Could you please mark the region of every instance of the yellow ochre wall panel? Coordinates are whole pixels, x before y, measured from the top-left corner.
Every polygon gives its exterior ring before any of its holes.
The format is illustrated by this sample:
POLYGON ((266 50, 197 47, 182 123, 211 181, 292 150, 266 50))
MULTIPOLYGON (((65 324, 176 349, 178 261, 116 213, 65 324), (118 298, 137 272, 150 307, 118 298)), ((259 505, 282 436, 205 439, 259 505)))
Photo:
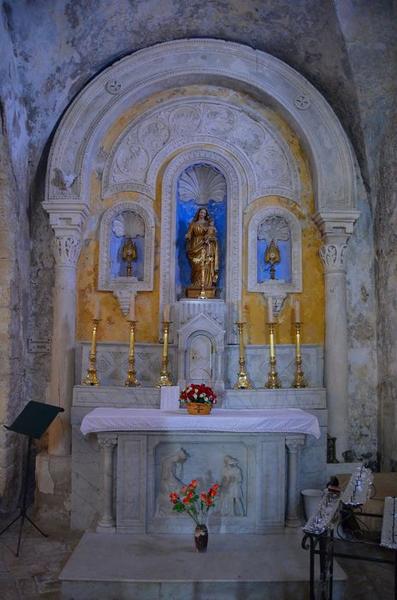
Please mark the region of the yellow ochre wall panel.
MULTIPOLYGON (((283 197, 269 196, 257 199, 248 206, 244 215, 243 276, 243 302, 248 320, 248 342, 254 344, 268 343, 266 325, 266 304, 262 294, 246 292, 247 270, 247 233, 249 221, 254 211, 264 206, 282 206, 292 211, 302 224, 303 293, 293 295, 300 299, 303 324, 303 343, 324 343, 324 288, 322 267, 318 252, 320 245, 320 235, 311 217, 315 211, 309 164, 298 138, 287 123, 271 109, 258 103, 247 95, 222 88, 211 86, 189 86, 160 93, 126 111, 108 130, 100 146, 108 154, 116 140, 129 124, 140 115, 176 97, 196 95, 224 99, 237 105, 248 106, 259 112, 279 130, 289 146, 297 162, 301 184, 301 207, 283 197)), ((99 341, 114 342, 128 342, 128 326, 117 300, 111 292, 96 292, 98 275, 99 221, 96 228, 86 236, 78 264, 77 339, 81 341, 90 339, 95 295, 100 298, 102 315, 99 333, 99 341)), ((136 303, 136 311, 138 323, 137 340, 141 342, 158 342, 159 302, 159 260, 161 205, 161 178, 167 163, 172 159, 170 155, 163 165, 157 181, 154 208, 156 216, 154 288, 152 292, 138 292, 136 303)), ((136 199, 137 194, 133 192, 118 193, 105 200, 101 199, 101 182, 95 171, 91 177, 90 209, 91 215, 99 217, 105 209, 117 202, 136 199)), ((277 343, 291 343, 293 339, 291 306, 288 298, 280 316, 277 332, 277 343)))

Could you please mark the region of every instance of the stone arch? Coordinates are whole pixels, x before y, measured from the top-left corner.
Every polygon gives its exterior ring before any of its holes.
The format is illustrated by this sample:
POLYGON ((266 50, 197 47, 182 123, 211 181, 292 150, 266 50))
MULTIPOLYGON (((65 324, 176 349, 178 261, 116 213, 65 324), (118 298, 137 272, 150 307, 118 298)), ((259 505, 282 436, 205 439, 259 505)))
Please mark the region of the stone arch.
POLYGON ((88 201, 89 168, 96 159, 97 144, 109 126, 126 108, 160 90, 184 84, 206 82, 246 91, 273 104, 285 117, 298 133, 309 154, 314 179, 316 206, 320 212, 353 211, 356 201, 356 191, 354 157, 347 137, 334 112, 320 93, 302 76, 293 69, 270 55, 239 44, 208 39, 192 39, 163 43, 137 52, 113 64, 87 85, 74 101, 60 123, 51 148, 47 170, 45 208, 51 213, 59 212, 65 203, 75 223, 81 224, 88 201))
POLYGON ((244 167, 250 180, 250 202, 257 197, 268 195, 280 195, 294 201, 299 204, 301 191, 298 165, 286 141, 275 126, 258 111, 247 105, 241 106, 221 98, 193 93, 190 97, 186 92, 179 97, 168 100, 143 112, 129 123, 113 144, 111 151, 105 162, 102 179, 102 194, 104 198, 121 191, 143 191, 150 196, 154 197, 157 175, 163 164, 182 147, 188 143, 205 146, 220 146, 237 156, 244 167))

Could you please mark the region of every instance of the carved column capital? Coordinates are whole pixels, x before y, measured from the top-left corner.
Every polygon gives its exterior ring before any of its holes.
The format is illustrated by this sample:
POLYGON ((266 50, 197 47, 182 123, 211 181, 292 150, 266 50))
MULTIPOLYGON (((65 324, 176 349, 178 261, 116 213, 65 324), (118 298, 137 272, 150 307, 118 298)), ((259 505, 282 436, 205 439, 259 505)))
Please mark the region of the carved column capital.
POLYGON ((86 205, 77 203, 72 204, 64 202, 55 201, 53 202, 44 202, 43 206, 50 216, 50 223, 55 233, 54 248, 54 254, 57 265, 60 266, 75 267, 80 253, 83 227, 88 214, 88 209, 86 205))
POLYGON ((314 220, 322 233, 323 245, 320 249, 319 253, 325 269, 325 273, 340 272, 345 272, 345 258, 348 241, 353 231, 355 222, 360 214, 356 211, 327 211, 329 212, 320 211, 314 216, 314 220))
POLYGON ((347 239, 345 244, 342 240, 333 240, 332 242, 326 243, 320 248, 319 253, 324 267, 325 273, 336 272, 345 272, 345 255, 347 247, 347 239))
POLYGON ((62 235, 56 235, 53 241, 53 251, 57 266, 63 266, 76 267, 80 252, 81 246, 81 241, 80 236, 73 232, 62 235))
POLYGON ((285 444, 288 450, 289 455, 290 454, 297 453, 301 447, 305 444, 305 434, 299 435, 294 434, 296 435, 287 435, 285 440, 285 444))
POLYGON ((118 442, 118 436, 113 434, 109 435, 105 434, 98 434, 98 444, 100 448, 112 448, 116 446, 118 442))

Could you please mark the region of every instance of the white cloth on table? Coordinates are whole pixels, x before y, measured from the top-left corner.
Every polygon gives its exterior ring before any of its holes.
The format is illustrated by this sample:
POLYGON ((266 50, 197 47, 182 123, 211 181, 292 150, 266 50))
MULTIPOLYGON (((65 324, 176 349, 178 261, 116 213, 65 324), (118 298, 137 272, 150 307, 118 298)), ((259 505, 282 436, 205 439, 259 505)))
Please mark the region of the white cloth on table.
POLYGON ((160 393, 160 409, 163 410, 171 410, 171 411, 179 409, 179 402, 180 390, 179 386, 162 386, 160 393))
POLYGON ((96 408, 84 417, 81 424, 81 430, 84 435, 95 432, 118 431, 189 431, 212 432, 236 432, 246 433, 269 432, 310 434, 318 439, 320 435, 320 429, 318 419, 313 415, 300 409, 293 408, 273 409, 246 409, 242 410, 220 409, 213 409, 211 415, 189 415, 185 409, 170 411, 155 409, 118 408, 107 407, 109 408, 96 408))

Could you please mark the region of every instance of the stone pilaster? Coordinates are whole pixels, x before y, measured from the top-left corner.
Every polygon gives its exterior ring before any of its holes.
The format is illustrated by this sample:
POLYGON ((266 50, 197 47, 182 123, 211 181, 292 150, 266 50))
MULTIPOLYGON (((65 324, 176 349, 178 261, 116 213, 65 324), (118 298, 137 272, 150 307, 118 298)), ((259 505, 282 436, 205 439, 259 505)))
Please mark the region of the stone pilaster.
POLYGON ((65 456, 70 454, 71 438, 70 415, 74 381, 74 361, 76 306, 76 269, 81 247, 81 231, 87 212, 85 207, 80 210, 69 210, 56 203, 45 203, 44 207, 50 214, 50 222, 55 232, 55 236, 53 248, 55 260, 54 313, 53 320, 50 392, 48 402, 63 407, 64 411, 54 422, 49 431, 49 454, 65 456))
POLYGON ((323 245, 320 250, 320 256, 324 265, 325 288, 325 351, 324 360, 325 384, 327 391, 328 421, 328 431, 331 436, 336 437, 336 453, 338 460, 343 460, 341 453, 349 449, 348 434, 349 430, 348 409, 348 355, 345 257, 349 238, 353 231, 353 226, 359 214, 355 211, 345 212, 317 213, 315 220, 322 233, 323 239, 323 245))

